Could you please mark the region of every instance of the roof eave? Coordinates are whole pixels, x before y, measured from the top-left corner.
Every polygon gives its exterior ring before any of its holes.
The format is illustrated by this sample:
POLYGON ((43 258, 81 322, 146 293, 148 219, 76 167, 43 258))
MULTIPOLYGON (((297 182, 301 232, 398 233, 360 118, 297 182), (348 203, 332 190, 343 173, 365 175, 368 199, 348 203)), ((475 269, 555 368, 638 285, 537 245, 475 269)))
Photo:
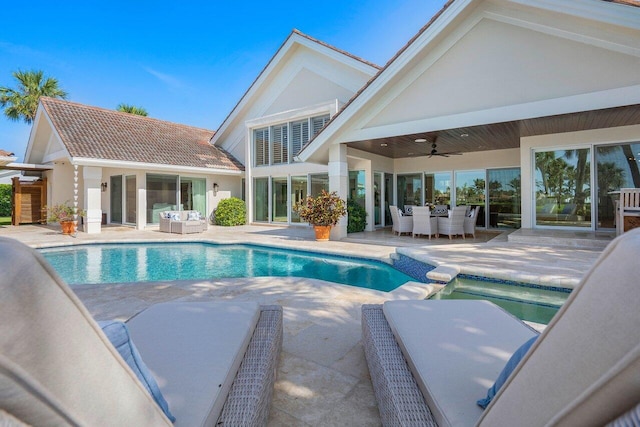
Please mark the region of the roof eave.
POLYGON ((69 159, 74 165, 84 166, 103 167, 131 169, 143 169, 149 171, 158 171, 175 172, 192 173, 221 175, 244 176, 244 171, 239 169, 235 170, 219 168, 212 168, 193 166, 174 165, 153 163, 135 162, 127 161, 79 157, 73 157, 69 159))

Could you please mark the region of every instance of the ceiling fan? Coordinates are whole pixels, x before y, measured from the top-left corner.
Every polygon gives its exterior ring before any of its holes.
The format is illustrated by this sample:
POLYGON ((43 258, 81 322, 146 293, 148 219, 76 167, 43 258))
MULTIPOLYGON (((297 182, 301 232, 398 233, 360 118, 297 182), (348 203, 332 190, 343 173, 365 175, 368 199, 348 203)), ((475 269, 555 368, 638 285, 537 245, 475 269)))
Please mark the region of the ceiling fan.
MULTIPOLYGON (((436 145, 437 138, 435 138, 431 144, 432 149, 428 155, 429 158, 436 156, 448 157, 451 155, 462 155, 462 153, 460 152, 438 152, 437 149, 437 143, 436 145)), ((422 141, 420 140, 416 140, 416 142, 422 141)))

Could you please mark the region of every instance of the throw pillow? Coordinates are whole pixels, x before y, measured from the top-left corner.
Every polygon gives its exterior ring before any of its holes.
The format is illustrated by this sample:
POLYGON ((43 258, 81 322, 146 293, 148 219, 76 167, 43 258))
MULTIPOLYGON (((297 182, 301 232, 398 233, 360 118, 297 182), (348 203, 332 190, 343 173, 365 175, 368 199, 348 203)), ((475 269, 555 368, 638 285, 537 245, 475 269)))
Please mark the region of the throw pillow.
POLYGON ((181 220, 181 216, 179 212, 175 212, 170 215, 170 219, 174 221, 179 221, 181 220))
POLYGON ((400 209, 398 209, 398 214, 400 217, 404 216, 403 211, 400 209))
POLYGON ((195 211, 189 211, 187 215, 187 220, 191 221, 196 220, 200 220, 200 216, 199 212, 195 211))
POLYGON ((522 346, 515 351, 492 386, 488 391, 486 397, 477 401, 477 404, 484 409, 488 406, 499 390, 504 384, 510 375, 535 341, 538 336, 536 335, 523 344, 522 346))
POLYGON ((469 212, 468 216, 469 218, 473 218, 475 211, 475 209, 471 209, 469 212))
POLYGON ((117 321, 102 321, 98 323, 107 337, 118 352, 150 394, 154 400, 169 419, 173 422, 176 420, 169 410, 168 405, 162 394, 158 385, 152 374, 143 361, 135 345, 131 340, 128 329, 125 323, 117 321))
POLYGON ((452 216, 452 212, 451 210, 447 210, 447 214, 448 218, 451 218, 452 216))

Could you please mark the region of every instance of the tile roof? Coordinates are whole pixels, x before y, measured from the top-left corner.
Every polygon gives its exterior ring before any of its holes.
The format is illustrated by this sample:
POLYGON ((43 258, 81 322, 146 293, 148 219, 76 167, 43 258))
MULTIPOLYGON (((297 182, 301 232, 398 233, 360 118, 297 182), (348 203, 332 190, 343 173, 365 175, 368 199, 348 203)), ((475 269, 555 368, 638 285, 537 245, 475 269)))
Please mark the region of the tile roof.
POLYGON ((52 98, 42 97, 40 101, 71 157, 99 159, 192 167, 238 171, 244 170, 244 166, 228 152, 209 143, 214 131, 174 123, 52 98))
POLYGON ((13 157, 14 155, 14 153, 4 150, 0 149, 0 157, 13 157))

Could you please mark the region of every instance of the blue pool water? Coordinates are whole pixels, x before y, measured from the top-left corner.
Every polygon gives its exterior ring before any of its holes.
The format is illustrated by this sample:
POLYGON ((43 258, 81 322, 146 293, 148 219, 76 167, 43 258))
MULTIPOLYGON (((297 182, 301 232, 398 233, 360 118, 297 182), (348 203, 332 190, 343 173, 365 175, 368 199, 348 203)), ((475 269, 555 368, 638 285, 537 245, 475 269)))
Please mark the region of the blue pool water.
POLYGON ((85 284, 210 279, 241 277, 281 276, 292 276, 319 279, 349 285, 385 291, 391 291, 413 278, 382 262, 312 253, 246 245, 219 245, 203 243, 159 243, 155 244, 132 244, 86 245, 73 247, 42 249, 41 253, 68 284, 85 284))

